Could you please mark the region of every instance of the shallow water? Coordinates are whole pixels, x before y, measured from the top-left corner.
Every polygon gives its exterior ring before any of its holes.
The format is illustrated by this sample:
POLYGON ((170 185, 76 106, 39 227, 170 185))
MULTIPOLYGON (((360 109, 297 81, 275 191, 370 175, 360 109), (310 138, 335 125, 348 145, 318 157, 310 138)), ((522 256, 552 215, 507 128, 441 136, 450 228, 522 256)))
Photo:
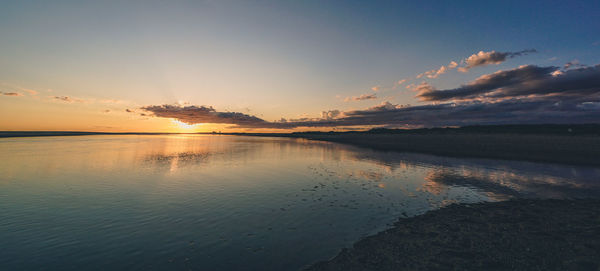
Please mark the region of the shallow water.
POLYGON ((389 227, 398 217, 412 216, 456 202, 498 201, 518 197, 541 198, 565 198, 600 197, 600 169, 596 168, 482 159, 457 159, 418 154, 383 152, 331 143, 309 141, 300 139, 222 136, 178 135, 152 136, 100 136, 9 138, 0 139, 0 262, 6 270, 259 270, 297 270, 319 260, 328 259, 361 238, 389 227))

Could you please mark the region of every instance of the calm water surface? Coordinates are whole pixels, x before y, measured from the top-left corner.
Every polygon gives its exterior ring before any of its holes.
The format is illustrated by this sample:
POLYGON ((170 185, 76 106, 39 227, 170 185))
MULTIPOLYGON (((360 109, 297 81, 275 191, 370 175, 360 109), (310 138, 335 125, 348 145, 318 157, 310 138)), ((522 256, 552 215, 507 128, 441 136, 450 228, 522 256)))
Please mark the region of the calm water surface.
POLYGON ((500 201, 516 197, 543 198, 567 198, 600 197, 600 169, 596 168, 478 159, 445 158, 427 155, 375 151, 336 144, 293 139, 222 136, 100 136, 13 138, 0 139, 0 262, 4 270, 297 270, 316 261, 330 258, 359 239, 387 228, 399 217, 412 216, 456 202, 500 201))

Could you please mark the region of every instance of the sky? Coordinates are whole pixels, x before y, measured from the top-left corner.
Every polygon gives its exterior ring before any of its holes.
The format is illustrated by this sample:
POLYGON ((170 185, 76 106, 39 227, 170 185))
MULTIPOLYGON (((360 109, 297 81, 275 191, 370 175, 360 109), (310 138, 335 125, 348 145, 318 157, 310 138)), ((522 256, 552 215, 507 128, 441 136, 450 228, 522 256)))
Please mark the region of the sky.
POLYGON ((1 1, 0 16, 0 130, 153 132, 352 130, 376 127, 402 128, 519 123, 600 123, 600 1, 1 1))

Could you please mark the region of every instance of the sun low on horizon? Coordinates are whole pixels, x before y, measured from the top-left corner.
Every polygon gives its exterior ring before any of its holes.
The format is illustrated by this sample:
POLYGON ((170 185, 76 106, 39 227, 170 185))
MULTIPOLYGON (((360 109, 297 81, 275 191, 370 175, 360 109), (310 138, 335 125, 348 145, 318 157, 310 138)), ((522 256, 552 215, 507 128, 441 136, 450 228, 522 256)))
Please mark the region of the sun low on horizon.
POLYGON ((190 132, 243 132, 338 131, 361 130, 380 127, 392 128, 441 127, 490 124, 595 123, 600 115, 600 41, 597 35, 600 25, 594 13, 598 7, 597 1, 582 1, 576 5, 562 2, 539 6, 537 2, 433 3, 398 2, 344 3, 312 1, 292 2, 232 1, 175 2, 171 6, 152 1, 139 5, 125 2, 91 3, 64 1, 50 4, 42 1, 5 3, 0 13, 0 109, 0 130, 11 131, 190 132), (484 11, 486 16, 470 16, 484 11))
POLYGON ((438 270, 600 270, 600 0, 486 0, 482 1, 414 0, 95 0, 0 0, 0 271, 146 271, 213 270, 217 271, 438 270))

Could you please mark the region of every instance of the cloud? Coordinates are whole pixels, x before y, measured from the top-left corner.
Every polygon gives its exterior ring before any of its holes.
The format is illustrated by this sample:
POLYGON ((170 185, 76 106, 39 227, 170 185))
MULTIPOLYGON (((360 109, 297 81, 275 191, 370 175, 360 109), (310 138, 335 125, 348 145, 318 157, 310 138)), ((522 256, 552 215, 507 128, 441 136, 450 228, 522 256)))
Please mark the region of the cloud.
POLYGON ((5 96, 23 96, 23 94, 15 92, 0 92, 0 94, 4 95, 5 96))
POLYGON ((328 111, 323 111, 321 115, 322 120, 323 119, 330 120, 335 118, 339 116, 340 116, 341 112, 340 110, 330 110, 328 111))
POLYGON ((354 101, 359 101, 368 100, 377 99, 377 98, 376 94, 363 94, 359 96, 348 97, 343 100, 347 102, 354 101))
POLYGON ((584 102, 579 104, 576 106, 582 109, 593 110, 600 110, 600 102, 584 102))
POLYGON ((5 92, 0 92, 0 95, 13 96, 25 96, 25 94, 29 94, 30 96, 34 96, 38 94, 38 91, 26 88, 20 86, 2 82, 0 82, 0 87, 5 90, 3 91, 5 92), (8 93, 13 93, 11 94, 6 94, 8 93))
POLYGON ((438 69, 436 69, 425 72, 418 75, 417 76, 416 78, 421 78, 425 76, 428 78, 436 78, 440 75, 446 73, 446 71, 449 69, 445 67, 447 66, 442 66, 438 69))
POLYGON ((397 81, 396 81, 391 88, 393 90, 397 89, 397 88, 409 80, 407 79, 402 79, 397 81))
POLYGON ((31 95, 34 96, 38 94, 38 92, 34 90, 28 89, 23 89, 23 91, 25 91, 31 95))
POLYGON ((388 102, 381 105, 363 110, 344 112, 344 117, 333 120, 326 120, 306 122, 286 123, 287 126, 281 128, 306 127, 362 126, 384 125, 390 127, 420 126, 425 127, 450 126, 459 126, 479 124, 505 124, 528 123, 587 123, 598 122, 600 111, 594 104, 574 103, 561 103, 557 100, 531 99, 511 99, 493 103, 475 101, 473 102, 436 104, 417 106, 404 106, 392 104, 388 102))
POLYGON ((420 74, 415 77, 419 79, 425 76, 425 77, 430 78, 436 78, 440 75, 446 73, 446 72, 455 68, 458 66, 458 63, 454 61, 451 61, 448 65, 444 66, 442 66, 438 69, 431 70, 420 74))
POLYGON ((75 98, 67 96, 52 96, 51 98, 55 100, 57 100, 70 103, 76 102, 79 103, 85 103, 86 101, 82 99, 75 98))
POLYGON ((588 67, 584 64, 582 64, 576 59, 575 59, 571 61, 566 63, 563 67, 564 71, 565 70, 572 68, 581 68, 588 67))
POLYGON ((266 121, 257 117, 235 112, 219 112, 211 107, 203 106, 160 105, 141 107, 155 117, 174 118, 189 124, 200 123, 215 123, 234 124, 229 128, 247 128, 292 129, 300 127, 316 128, 349 127, 430 127, 499 124, 537 124, 548 123, 561 124, 600 123, 600 65, 562 71, 557 75, 558 67, 541 67, 533 65, 525 65, 517 68, 484 75, 469 83, 454 89, 438 90, 424 81, 418 85, 409 85, 419 98, 434 103, 414 106, 395 104, 386 101, 378 105, 360 110, 341 111, 337 110, 323 111, 320 117, 313 118, 307 117, 296 119, 273 121, 266 121))
POLYGON ((463 72, 467 72, 471 69, 475 67, 488 65, 493 64, 499 64, 511 58, 538 52, 534 49, 529 49, 516 52, 501 52, 491 51, 487 52, 481 51, 477 53, 472 55, 461 61, 466 66, 459 67, 459 63, 452 61, 447 65, 440 66, 440 68, 427 71, 417 75, 416 78, 419 79, 426 77, 427 78, 434 79, 447 72, 453 69, 458 68, 459 71, 463 72))
POLYGON ((120 104, 125 103, 125 101, 114 99, 102 99, 98 100, 98 102, 106 104, 120 104))
POLYGON ((278 123, 262 123, 258 125, 248 125, 244 127, 255 128, 281 128, 312 127, 367 126, 384 125, 388 127, 416 127, 459 126, 479 124, 505 124, 528 123, 585 123, 598 122, 600 111, 593 104, 559 103, 552 101, 533 99, 520 100, 512 99, 494 103, 479 102, 453 103, 437 104, 417 106, 404 106, 392 104, 388 102, 369 109, 344 112, 344 117, 330 120, 278 123))
POLYGON ((541 67, 533 65, 525 65, 514 69, 495 72, 495 73, 484 75, 469 83, 454 89, 439 90, 431 89, 420 92, 417 97, 424 101, 446 101, 450 100, 461 101, 480 99, 493 100, 512 98, 521 98, 534 96, 551 96, 556 97, 560 96, 563 99, 596 99, 600 94, 600 65, 589 67, 560 71, 558 67, 551 66, 547 67, 541 67))
POLYGON ((205 106, 198 106, 192 105, 188 106, 172 105, 156 105, 152 106, 145 106, 140 109, 150 112, 156 117, 171 118, 184 122, 188 124, 209 123, 235 124, 240 125, 250 125, 252 124, 257 125, 260 123, 264 123, 265 121, 257 117, 237 112, 217 112, 214 108, 205 106))
MULTIPOLYGON (((189 106, 185 108, 179 108, 167 105, 146 107, 157 117, 175 118, 183 122, 191 124, 198 123, 219 123, 236 124, 232 128, 252 128, 291 129, 301 127, 350 127, 354 126, 417 127, 460 126, 469 125, 500 124, 563 123, 597 123, 600 118, 600 102, 581 101, 573 100, 564 101, 556 97, 509 99, 495 102, 473 101, 457 103, 444 103, 414 106, 393 104, 388 102, 362 110, 355 110, 330 114, 324 112, 321 118, 304 118, 293 120, 285 120, 269 122, 247 115, 243 118, 232 118, 228 116, 222 116, 211 107, 203 107, 189 106)), ((229 113, 234 115, 239 113, 229 113)))
POLYGON ((383 111, 392 110, 398 108, 398 105, 395 105, 389 102, 390 101, 385 101, 378 105, 369 108, 365 110, 368 111, 383 111))
POLYGON ((515 57, 538 52, 534 49, 528 49, 523 51, 515 52, 501 52, 491 51, 487 52, 481 51, 476 54, 475 53, 462 61, 467 65, 457 69, 462 72, 467 72, 474 67, 490 65, 491 64, 499 64, 505 61, 510 58, 514 58, 515 57))
POLYGON ((375 86, 371 87, 371 91, 372 90, 376 92, 382 89, 381 86, 377 85, 379 86, 375 86))
POLYGON ((73 100, 70 97, 66 96, 54 96, 51 98, 58 100, 64 101, 66 102, 70 102, 73 100))
POLYGON ((421 93, 433 91, 436 89, 423 80, 419 85, 411 84, 406 87, 406 88, 418 93, 421 93))

